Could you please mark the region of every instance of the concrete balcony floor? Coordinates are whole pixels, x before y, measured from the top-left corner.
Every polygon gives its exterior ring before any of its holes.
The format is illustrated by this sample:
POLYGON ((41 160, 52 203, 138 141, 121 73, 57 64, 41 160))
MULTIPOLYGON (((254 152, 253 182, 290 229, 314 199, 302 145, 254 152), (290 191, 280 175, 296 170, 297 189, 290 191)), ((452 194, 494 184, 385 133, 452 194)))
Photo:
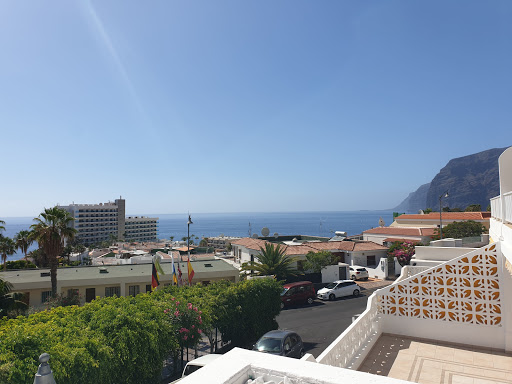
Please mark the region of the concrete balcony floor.
POLYGON ((400 379, 423 384, 512 384, 512 353, 507 353, 498 350, 452 344, 429 340, 422 340, 400 336, 383 334, 374 346, 360 367, 359 371, 400 379))

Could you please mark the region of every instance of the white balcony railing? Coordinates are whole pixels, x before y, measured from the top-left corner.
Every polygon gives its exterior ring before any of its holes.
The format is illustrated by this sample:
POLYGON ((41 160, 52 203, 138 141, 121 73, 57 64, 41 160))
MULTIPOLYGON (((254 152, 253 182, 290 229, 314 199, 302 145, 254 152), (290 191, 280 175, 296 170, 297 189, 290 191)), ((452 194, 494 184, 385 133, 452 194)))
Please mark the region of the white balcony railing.
POLYGON ((491 211, 491 215, 493 218, 501 221, 502 219, 501 200, 501 196, 498 196, 491 199, 490 198, 491 211))
POLYGON ((510 192, 502 195, 502 200, 504 216, 504 220, 505 222, 512 223, 512 192, 510 192))
POLYGON ((375 291, 369 298, 367 304, 367 309, 332 343, 327 347, 317 359, 318 363, 329 365, 342 368, 347 368, 357 370, 371 349, 382 333, 375 291))

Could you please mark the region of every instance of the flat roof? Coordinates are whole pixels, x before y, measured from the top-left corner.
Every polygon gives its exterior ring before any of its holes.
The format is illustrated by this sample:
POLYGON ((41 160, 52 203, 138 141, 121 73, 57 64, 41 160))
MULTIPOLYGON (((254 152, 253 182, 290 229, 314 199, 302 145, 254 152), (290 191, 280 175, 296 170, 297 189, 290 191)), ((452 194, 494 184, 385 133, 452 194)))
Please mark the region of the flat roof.
MULTIPOLYGON (((152 267, 151 263, 144 264, 135 264, 100 266, 91 266, 58 268, 57 275, 58 284, 64 286, 76 285, 77 286, 91 284, 99 285, 113 283, 111 284, 121 283, 124 279, 130 282, 151 283, 152 267), (101 269, 107 270, 107 273, 100 273, 101 269)), ((38 287, 45 288, 51 285, 49 273, 50 269, 27 269, 23 270, 10 270, 0 272, 0 278, 13 284, 15 289, 25 289, 24 284, 29 284, 30 288, 37 289, 38 287), (48 276, 41 276, 41 273, 48 273, 48 276)), ((194 279, 212 277, 212 272, 215 272, 218 277, 227 277, 239 274, 239 270, 229 263, 220 259, 209 259, 192 261, 191 262, 195 274, 194 279)), ((172 263, 160 263, 165 275, 160 275, 160 281, 170 282, 172 278, 172 263)), ((187 262, 175 263, 177 273, 179 264, 183 276, 187 276, 187 262)))

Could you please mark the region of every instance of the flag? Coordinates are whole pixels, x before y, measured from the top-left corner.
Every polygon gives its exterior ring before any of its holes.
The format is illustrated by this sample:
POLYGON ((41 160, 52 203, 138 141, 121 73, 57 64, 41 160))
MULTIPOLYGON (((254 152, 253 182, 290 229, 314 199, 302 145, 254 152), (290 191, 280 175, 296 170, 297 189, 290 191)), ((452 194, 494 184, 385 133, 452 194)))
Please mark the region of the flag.
POLYGON ((173 279, 173 284, 179 285, 178 284, 178 282, 175 267, 174 260, 174 256, 171 250, 172 266, 172 272, 173 276, 172 281, 173 279))
POLYGON ((158 274, 165 275, 165 274, 160 264, 160 260, 161 256, 158 255, 154 257, 154 261, 156 270, 157 270, 158 274))
POLYGON ((178 261, 178 286, 183 285, 182 276, 182 272, 180 267, 180 263, 178 261))
POLYGON ((158 273, 154 261, 152 264, 152 284, 151 282, 152 291, 156 289, 159 285, 160 284, 159 281, 158 273))
POLYGON ((191 281, 192 281, 194 275, 194 271, 191 264, 190 259, 190 257, 188 257, 187 265, 188 271, 188 277, 189 285, 191 285, 191 281))

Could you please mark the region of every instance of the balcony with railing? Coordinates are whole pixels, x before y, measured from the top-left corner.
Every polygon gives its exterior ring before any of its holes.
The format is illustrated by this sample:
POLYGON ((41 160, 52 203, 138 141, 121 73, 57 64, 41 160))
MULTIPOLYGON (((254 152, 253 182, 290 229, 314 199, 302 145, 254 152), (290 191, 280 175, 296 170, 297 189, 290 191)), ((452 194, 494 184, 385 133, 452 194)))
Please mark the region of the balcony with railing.
MULTIPOLYGON (((470 252, 423 271, 397 282, 391 286, 378 290, 369 297, 367 310, 316 359, 320 363, 418 382, 451 383, 451 377, 465 371, 473 384, 475 377, 468 373, 483 369, 490 360, 489 374, 494 382, 498 376, 512 378, 512 354, 508 353, 512 348, 512 322, 509 303, 512 284, 512 263, 501 251, 501 243, 496 243, 470 252), (435 366, 437 371, 422 372, 423 363, 427 366, 435 366), (478 355, 485 366, 475 360, 478 355), (444 372, 446 376, 440 376, 440 372, 444 372)), ((459 380, 462 384, 470 380, 459 380)))

